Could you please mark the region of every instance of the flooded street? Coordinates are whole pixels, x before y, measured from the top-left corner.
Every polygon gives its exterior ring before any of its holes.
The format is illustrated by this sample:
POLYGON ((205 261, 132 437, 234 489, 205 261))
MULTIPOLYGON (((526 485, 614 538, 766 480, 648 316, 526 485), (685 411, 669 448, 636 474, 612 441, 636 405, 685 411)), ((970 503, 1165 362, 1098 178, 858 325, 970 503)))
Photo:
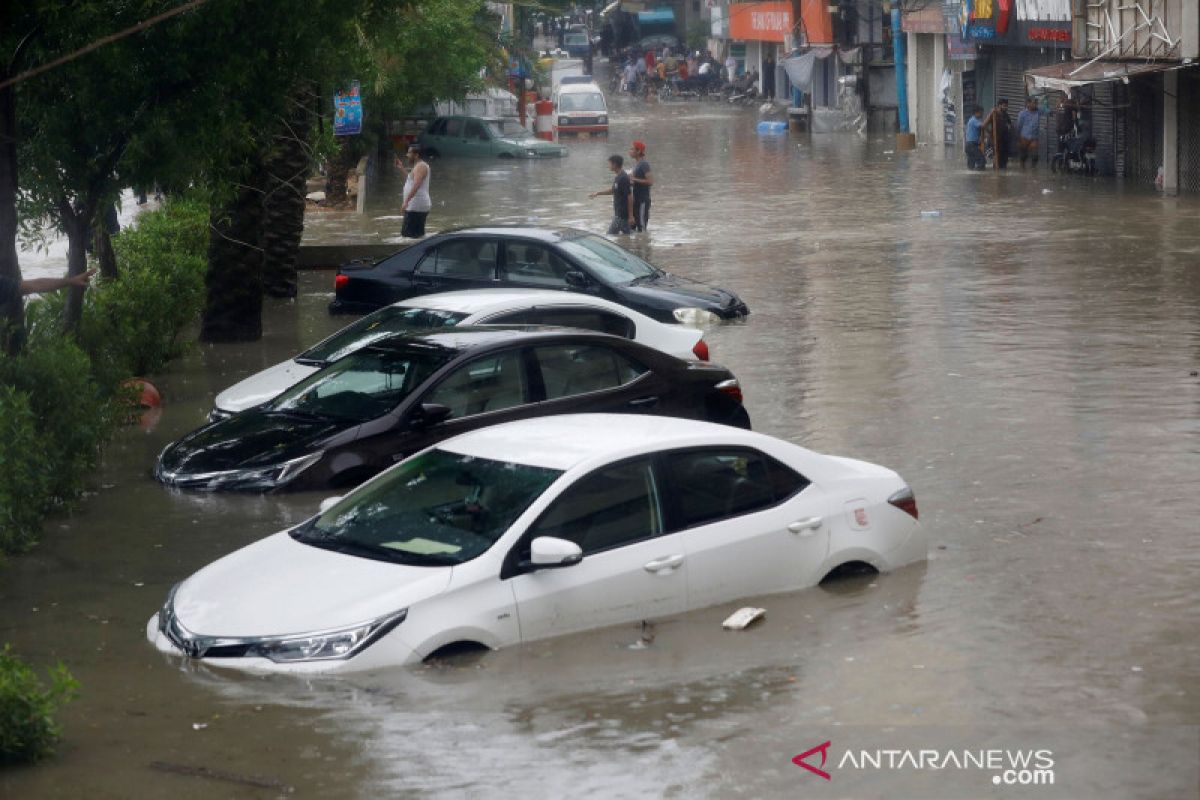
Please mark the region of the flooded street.
MULTIPOLYGON (((610 184, 605 158, 643 139, 655 178, 649 234, 619 240, 663 268, 737 291, 752 309, 748 320, 707 332, 713 358, 739 375, 755 429, 824 452, 870 460, 896 469, 913 487, 932 545, 928 565, 662 620, 651 629, 623 626, 414 669, 333 680, 252 677, 187 666, 161 656, 145 640, 144 627, 171 585, 213 559, 312 514, 322 495, 200 495, 167 491, 149 476, 162 447, 202 422, 218 390, 303 348, 350 320, 326 315, 333 275, 306 272, 296 304, 270 302, 261 343, 202 347, 157 381, 167 402, 157 428, 124 430, 108 451, 95 490, 71 516, 52 519, 41 547, 0 570, 0 637, 35 665, 62 659, 83 683, 82 697, 60 715, 66 731, 58 756, 43 765, 0 772, 1 797, 467 797, 1039 797, 1186 798, 1200 789, 1200 203, 1047 171, 971 174, 956 147, 895 154, 891 135, 758 136, 754 109, 695 103, 647 105, 620 97, 613 104, 611 137, 570 143, 568 159, 536 163, 439 160, 433 164, 431 233, 458 225, 523 221, 605 231, 612 201, 587 195, 610 184), (829 739, 834 751, 889 748, 1048 748, 1054 752, 1054 787, 996 787, 990 771, 835 771, 829 783, 792 763, 793 757, 829 739), (742 633, 722 631, 720 620, 746 603, 767 608, 766 621, 742 633)), ((367 214, 311 217, 307 242, 398 241, 399 186, 386 183, 367 214)))

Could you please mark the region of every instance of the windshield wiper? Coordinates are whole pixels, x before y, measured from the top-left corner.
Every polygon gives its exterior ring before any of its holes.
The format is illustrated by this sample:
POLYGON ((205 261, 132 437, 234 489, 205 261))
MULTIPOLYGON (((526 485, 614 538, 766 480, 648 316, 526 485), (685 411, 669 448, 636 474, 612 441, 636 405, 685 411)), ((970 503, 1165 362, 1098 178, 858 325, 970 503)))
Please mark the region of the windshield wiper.
POLYGON ((664 273, 660 270, 655 270, 654 272, 636 277, 630 281, 630 285, 637 285, 658 277, 664 273))
POLYGON ((297 357, 293 359, 295 363, 306 366, 310 366, 322 368, 328 365, 330 362, 322 359, 301 357, 297 357))
POLYGON ((343 418, 321 413, 298 409, 268 409, 263 412, 267 415, 281 416, 299 419, 321 421, 347 421, 343 418))

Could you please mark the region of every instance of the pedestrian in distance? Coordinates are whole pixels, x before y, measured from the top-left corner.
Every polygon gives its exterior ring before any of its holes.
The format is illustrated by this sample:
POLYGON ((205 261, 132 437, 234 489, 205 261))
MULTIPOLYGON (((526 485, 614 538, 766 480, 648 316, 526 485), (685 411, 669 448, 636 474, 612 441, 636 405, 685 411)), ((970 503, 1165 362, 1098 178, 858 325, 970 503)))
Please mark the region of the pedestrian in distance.
POLYGON ((983 108, 977 105, 973 107, 972 114, 967 120, 965 128, 965 151, 968 169, 975 170, 983 170, 987 165, 981 149, 981 141, 983 118, 983 108))
POLYGON ((989 135, 993 145, 996 169, 1006 169, 1012 142, 1012 122, 1008 114, 1008 99, 1000 98, 995 107, 984 121, 982 127, 984 134, 989 135))
POLYGON ((651 203, 651 191, 654 181, 650 165, 646 158, 646 146, 642 141, 636 140, 631 144, 630 155, 635 162, 630 178, 635 219, 633 227, 635 231, 647 231, 651 203))
POLYGON ((608 235, 623 234, 629 234, 636 221, 629 175, 623 169, 623 160, 622 156, 615 154, 608 157, 609 168, 614 177, 611 187, 605 190, 594 192, 588 196, 593 199, 598 196, 609 195, 613 196, 613 215, 611 223, 607 231, 608 235))
POLYGON ((1019 162, 1021 167, 1025 167, 1027 159, 1031 159, 1033 168, 1036 168, 1039 158, 1039 133, 1041 117, 1035 98, 1027 98, 1025 108, 1019 113, 1017 123, 1018 145, 1019 162))
POLYGON ((430 167, 424 159, 423 147, 414 143, 409 145, 406 154, 408 169, 400 157, 396 158, 395 163, 405 181, 401 210, 404 216, 401 234, 403 238, 422 238, 425 234, 425 222, 433 203, 429 194, 430 176, 430 167))

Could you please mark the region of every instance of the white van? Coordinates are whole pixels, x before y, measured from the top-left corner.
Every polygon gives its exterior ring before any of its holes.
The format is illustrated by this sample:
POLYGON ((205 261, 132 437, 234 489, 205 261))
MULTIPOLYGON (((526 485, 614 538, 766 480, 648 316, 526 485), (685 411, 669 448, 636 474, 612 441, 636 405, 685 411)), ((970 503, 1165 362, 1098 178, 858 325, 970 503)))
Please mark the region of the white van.
POLYGON ((555 130, 559 135, 584 134, 608 134, 608 114, 606 102, 602 91, 589 77, 585 83, 571 78, 565 78, 557 88, 553 98, 555 109, 555 130))

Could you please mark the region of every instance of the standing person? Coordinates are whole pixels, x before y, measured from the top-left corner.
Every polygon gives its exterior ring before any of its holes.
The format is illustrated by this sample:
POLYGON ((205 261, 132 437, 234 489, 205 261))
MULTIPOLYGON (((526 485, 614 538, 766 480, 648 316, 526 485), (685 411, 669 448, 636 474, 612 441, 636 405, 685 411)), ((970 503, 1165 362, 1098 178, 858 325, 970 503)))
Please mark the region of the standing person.
POLYGON ((727 81, 732 83, 737 76, 738 65, 738 61, 731 52, 725 61, 725 66, 727 74, 727 81))
POLYGON ((407 170, 399 156, 395 162, 402 176, 406 178, 402 195, 403 199, 401 210, 404 215, 401 235, 405 238, 422 238, 425 234, 425 222, 432 205, 429 189, 430 181, 430 168, 423 158, 424 153, 420 145, 414 143, 409 145, 406 155, 409 165, 407 170))
POLYGON ((1025 108, 1019 113, 1017 122, 1018 148, 1020 166, 1024 169, 1027 158, 1032 158, 1032 166, 1036 168, 1039 158, 1039 133, 1041 114, 1037 107, 1037 101, 1033 98, 1027 98, 1025 108))
POLYGON ((631 144, 630 155, 636 162, 629 180, 632 185, 632 198, 635 219, 632 226, 635 231, 647 231, 651 202, 651 188, 654 182, 650 164, 645 160, 646 150, 645 144, 641 140, 636 140, 631 144))
POLYGON ((765 97, 770 100, 774 100, 775 96, 776 72, 776 63, 773 55, 768 55, 763 65, 762 86, 762 92, 765 97))
POLYGON ((623 157, 614 153, 608 159, 609 168, 614 176, 611 188, 591 193, 588 197, 593 198, 603 195, 611 195, 613 199, 613 215, 611 223, 607 231, 608 235, 621 234, 629 234, 636 221, 631 189, 630 177, 623 169, 623 157))
POLYGON ((1012 122, 1008 114, 1008 100, 1000 97, 996 106, 984 121, 982 127, 985 133, 990 132, 994 146, 994 156, 997 169, 1006 169, 1011 147, 1012 133, 1012 122))
POLYGON ((981 150, 981 138, 983 119, 983 107, 976 105, 966 123, 964 139, 968 170, 985 169, 986 161, 981 150))

